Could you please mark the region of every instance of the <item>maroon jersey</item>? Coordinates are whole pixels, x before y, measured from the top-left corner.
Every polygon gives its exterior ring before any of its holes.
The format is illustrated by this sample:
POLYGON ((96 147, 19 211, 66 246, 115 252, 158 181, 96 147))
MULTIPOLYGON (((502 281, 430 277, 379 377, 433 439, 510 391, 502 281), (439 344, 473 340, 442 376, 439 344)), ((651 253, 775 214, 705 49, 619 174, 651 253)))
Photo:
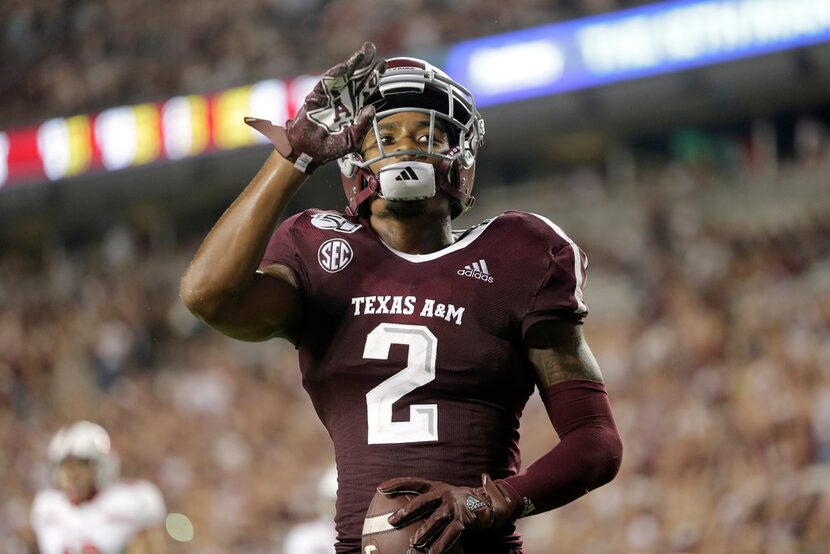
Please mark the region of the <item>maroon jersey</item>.
MULTIPOLYGON (((444 481, 455 485, 480 486, 482 472, 501 479, 514 474, 520 469, 519 418, 537 380, 523 345, 523 335, 534 322, 546 319, 581 320, 588 312, 582 298, 586 265, 585 255, 554 223, 538 215, 509 211, 458 235, 453 244, 433 254, 413 255, 396 251, 385 244, 365 220, 349 218, 334 212, 307 210, 284 221, 272 237, 261 265, 284 264, 295 272, 304 300, 297 345, 304 386, 334 443, 339 479, 337 510, 338 552, 358 552, 364 516, 378 483, 392 477, 411 476, 444 481)), ((505 552, 522 544, 513 527, 471 534, 462 541, 466 552, 505 552)))

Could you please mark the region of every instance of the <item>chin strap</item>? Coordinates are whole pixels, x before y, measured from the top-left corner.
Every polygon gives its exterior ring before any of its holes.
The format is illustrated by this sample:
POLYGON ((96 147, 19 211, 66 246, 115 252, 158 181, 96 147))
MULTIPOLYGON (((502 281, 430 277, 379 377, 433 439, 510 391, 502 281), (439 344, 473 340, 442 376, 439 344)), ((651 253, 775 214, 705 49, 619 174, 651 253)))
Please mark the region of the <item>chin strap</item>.
POLYGON ((358 213, 360 206, 374 195, 380 191, 380 183, 378 177, 368 168, 356 168, 356 174, 352 179, 354 187, 360 186, 361 182, 363 186, 351 199, 349 205, 345 210, 346 215, 353 217, 359 215, 358 213))
MULTIPOLYGON (((451 197, 459 203, 463 211, 472 207, 474 203, 474 198, 462 191, 464 183, 455 183, 452 179, 467 179, 466 172, 462 171, 454 170, 453 164, 462 164, 462 160, 460 156, 453 160, 443 159, 436 169, 436 182, 439 187, 451 197)), ((449 153, 450 156, 456 156, 460 151, 460 147, 456 146, 449 153)), ((455 168, 460 168, 464 166, 459 165, 455 168)))

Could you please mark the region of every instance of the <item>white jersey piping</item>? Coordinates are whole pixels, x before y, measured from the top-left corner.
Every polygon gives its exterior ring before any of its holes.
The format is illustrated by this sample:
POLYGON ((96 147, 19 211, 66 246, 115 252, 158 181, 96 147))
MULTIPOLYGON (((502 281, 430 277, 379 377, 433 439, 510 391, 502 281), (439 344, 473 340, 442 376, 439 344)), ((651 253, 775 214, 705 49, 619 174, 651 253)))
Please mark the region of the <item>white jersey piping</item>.
POLYGON ((582 289, 583 287, 584 277, 582 267, 582 257, 579 248, 569 236, 557 225, 546 217, 534 213, 528 212, 532 215, 538 218, 552 228, 554 232, 569 244, 574 254, 574 265, 575 285, 574 296, 577 302, 577 308, 574 313, 581 314, 587 313, 587 308, 584 302, 582 289))
POLYGON ((453 244, 435 252, 427 254, 411 254, 399 251, 386 244, 379 236, 378 239, 390 252, 412 263, 421 263, 431 261, 465 248, 478 238, 483 232, 496 218, 496 216, 488 221, 474 228, 453 244))

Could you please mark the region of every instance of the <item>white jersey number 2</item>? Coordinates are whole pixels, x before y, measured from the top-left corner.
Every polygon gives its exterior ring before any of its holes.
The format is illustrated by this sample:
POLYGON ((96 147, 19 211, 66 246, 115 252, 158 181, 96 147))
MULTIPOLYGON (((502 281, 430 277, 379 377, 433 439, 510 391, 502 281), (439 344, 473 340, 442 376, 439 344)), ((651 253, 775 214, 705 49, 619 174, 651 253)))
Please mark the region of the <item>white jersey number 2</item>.
POLYGON ((367 337, 363 357, 367 359, 387 360, 391 344, 408 345, 408 357, 406 367, 385 380, 366 394, 368 422, 368 444, 395 444, 438 440, 438 404, 410 405, 409 421, 392 421, 392 405, 407 394, 435 379, 437 339, 426 326, 398 324, 379 324, 367 337))

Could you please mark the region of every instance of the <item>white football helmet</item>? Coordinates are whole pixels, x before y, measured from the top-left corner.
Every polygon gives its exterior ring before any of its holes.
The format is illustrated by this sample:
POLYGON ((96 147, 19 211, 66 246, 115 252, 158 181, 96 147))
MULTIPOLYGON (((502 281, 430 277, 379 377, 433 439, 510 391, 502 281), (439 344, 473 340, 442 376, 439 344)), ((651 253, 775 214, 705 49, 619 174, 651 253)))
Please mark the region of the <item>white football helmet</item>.
POLYGON ((61 461, 68 457, 72 457, 89 460, 93 463, 94 467, 96 485, 100 488, 117 477, 119 470, 120 462, 112 448, 110 438, 106 430, 99 425, 88 421, 79 421, 62 428, 54 435, 49 444, 47 451, 47 457, 54 473, 61 461))

